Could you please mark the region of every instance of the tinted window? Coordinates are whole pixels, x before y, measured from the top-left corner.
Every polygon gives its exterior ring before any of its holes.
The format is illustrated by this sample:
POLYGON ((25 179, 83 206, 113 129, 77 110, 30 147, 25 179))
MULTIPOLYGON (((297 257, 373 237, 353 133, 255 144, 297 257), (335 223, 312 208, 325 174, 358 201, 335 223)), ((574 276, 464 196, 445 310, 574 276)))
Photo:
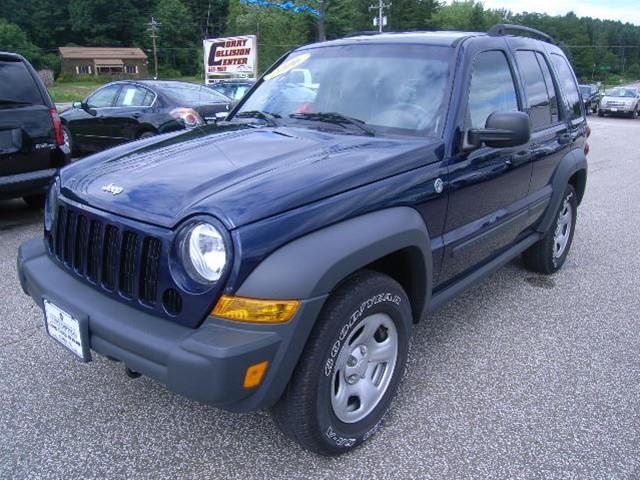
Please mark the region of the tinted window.
POLYGON ((221 103, 228 102, 229 98, 209 88, 197 85, 183 84, 173 84, 164 88, 163 89, 164 94, 171 98, 173 101, 182 106, 191 106, 215 103, 221 103))
POLYGON ((554 124, 559 121, 559 115, 558 98, 548 62, 541 53, 536 52, 536 56, 542 70, 550 103, 551 123, 554 124))
POLYGON ((10 104, 14 102, 29 104, 42 104, 43 102, 41 95, 33 78, 23 63, 19 61, 4 61, 0 60, 0 103, 10 104))
POLYGON ((542 71, 534 52, 530 51, 517 51, 516 56, 522 80, 524 84, 532 127, 534 130, 538 130, 551 124, 551 115, 547 90, 542 71))
POLYGON ((134 85, 124 85, 118 97, 116 105, 120 107, 139 106, 150 106, 156 96, 150 91, 144 88, 138 87, 134 85))
POLYGON ((99 90, 92 95, 88 98, 87 103, 90 107, 99 108, 105 107, 109 107, 113 106, 115 99, 119 89, 120 89, 120 85, 109 85, 99 90))
POLYGON ((469 92, 468 115, 471 128, 484 128, 489 115, 495 112, 518 111, 517 93, 510 68, 504 53, 500 51, 487 51, 479 54, 475 59, 469 92))
POLYGON ((566 59, 558 54, 553 54, 550 56, 558 74, 558 80, 562 90, 566 98, 565 100, 571 117, 573 119, 582 117, 582 104, 573 72, 566 59))

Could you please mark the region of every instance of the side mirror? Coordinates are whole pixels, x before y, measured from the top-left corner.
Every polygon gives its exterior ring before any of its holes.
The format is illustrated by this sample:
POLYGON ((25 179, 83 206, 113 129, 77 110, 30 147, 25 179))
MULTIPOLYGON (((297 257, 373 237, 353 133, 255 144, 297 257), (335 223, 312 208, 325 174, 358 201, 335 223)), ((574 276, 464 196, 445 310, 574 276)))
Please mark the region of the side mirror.
POLYGON ((79 104, 79 108, 83 109, 84 111, 93 116, 97 116, 97 111, 91 107, 84 101, 80 102, 74 102, 73 105, 79 104))
POLYGON ((525 144, 529 142, 531 135, 531 128, 529 116, 523 112, 497 112, 491 114, 487 119, 486 124, 484 129, 471 129, 468 133, 468 143, 474 147, 479 147, 483 144, 493 148, 502 148, 513 147, 525 144))
POLYGON ((83 107, 83 102, 74 101, 73 103, 72 101, 72 108, 77 109, 82 109, 83 107))

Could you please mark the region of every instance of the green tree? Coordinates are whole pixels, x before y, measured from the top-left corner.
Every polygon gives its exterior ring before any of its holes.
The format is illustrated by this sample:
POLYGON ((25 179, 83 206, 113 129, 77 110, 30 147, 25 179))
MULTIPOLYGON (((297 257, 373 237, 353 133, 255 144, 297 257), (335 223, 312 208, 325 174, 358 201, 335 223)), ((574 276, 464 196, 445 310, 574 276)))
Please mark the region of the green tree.
MULTIPOLYGON (((194 25, 193 18, 184 3, 179 0, 159 0, 155 12, 156 19, 161 23, 158 41, 158 52, 159 60, 163 65, 177 70, 186 75, 194 75, 198 70, 198 65, 202 58, 197 52, 200 45, 200 35, 194 25)), ((149 47, 151 42, 147 37, 146 43, 149 47)))
POLYGON ((32 63, 37 64, 41 57, 41 51, 37 46, 30 42, 25 33, 20 27, 3 19, 0 19, 0 44, 4 50, 21 54, 32 63))

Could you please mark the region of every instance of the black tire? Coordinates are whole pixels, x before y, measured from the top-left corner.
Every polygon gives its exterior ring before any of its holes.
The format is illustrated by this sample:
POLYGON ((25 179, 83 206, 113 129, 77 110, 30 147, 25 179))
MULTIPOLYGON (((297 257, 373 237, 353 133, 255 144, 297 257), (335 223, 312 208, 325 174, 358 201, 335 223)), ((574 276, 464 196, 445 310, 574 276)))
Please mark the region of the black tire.
MULTIPOLYGON (((327 300, 313 330, 298 364, 284 394, 272 410, 274 420, 283 432, 306 449, 325 456, 337 455, 353 449, 372 436, 380 427, 404 372, 412 323, 411 308, 405 292, 396 281, 385 275, 370 271, 362 271, 355 274, 342 284, 327 300), (370 411, 363 410, 364 417, 357 421, 345 423, 337 417, 332 402, 332 396, 337 395, 339 378, 344 372, 337 369, 344 352, 350 360, 349 349, 358 347, 360 335, 364 335, 366 320, 379 313, 386 314, 375 318, 391 319, 396 330, 397 347, 394 367, 390 371, 386 390, 382 390, 376 402, 370 402, 370 411)), ((378 328, 374 336, 377 343, 391 338, 378 328), (377 336, 380 332, 383 336, 381 341, 377 336)), ((365 383, 368 370, 368 359, 363 360, 365 371, 361 377, 365 383)), ((356 410, 363 407, 357 397, 348 396, 348 405, 354 398, 358 400, 356 410)), ((377 367, 373 367, 372 378, 376 376, 377 367)), ((383 373, 390 364, 386 362, 383 373)))
POLYGON ((36 209, 40 209, 44 208, 45 201, 46 197, 45 194, 34 194, 36 195, 31 195, 23 197, 24 201, 32 208, 36 209))
POLYGON ((559 270, 563 265, 570 250, 574 234, 577 215, 577 200, 575 191, 572 185, 567 185, 561 202, 552 225, 550 229, 543 238, 524 252, 523 257, 525 267, 534 272, 545 274, 552 274, 559 270), (554 255, 556 230, 558 226, 566 206, 571 209, 571 220, 568 224, 569 229, 566 244, 560 255, 554 255))
POLYGON ((157 133, 153 131, 145 131, 138 135, 137 140, 139 140, 154 137, 152 136, 156 136, 157 133))
POLYGON ((604 117, 604 113, 600 110, 598 110, 598 116, 600 117, 604 117))

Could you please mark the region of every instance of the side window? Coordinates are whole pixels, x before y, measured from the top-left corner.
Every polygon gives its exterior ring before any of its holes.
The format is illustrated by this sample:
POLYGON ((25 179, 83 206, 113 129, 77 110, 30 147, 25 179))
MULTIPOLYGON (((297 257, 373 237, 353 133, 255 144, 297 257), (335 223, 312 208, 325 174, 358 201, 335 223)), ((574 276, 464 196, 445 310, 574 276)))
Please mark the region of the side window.
POLYGON ((570 119, 574 119, 582 117, 582 104, 576 82, 571 68, 567 61, 563 56, 556 54, 551 54, 551 58, 558 74, 558 80, 562 90, 566 98, 566 102, 569 110, 570 119))
POLYGON ((93 94, 87 99, 87 103, 90 107, 97 108, 109 107, 113 106, 114 101, 117 94, 120 88, 120 85, 111 85, 101 89, 93 94))
POLYGON ((488 117, 495 112, 518 111, 518 105, 516 89, 510 67, 504 52, 495 50, 479 53, 475 60, 470 85, 467 116, 467 121, 472 128, 484 128, 488 117))
POLYGON ((115 105, 119 107, 137 107, 150 106, 154 99, 154 94, 150 91, 144 88, 138 87, 134 85, 124 85, 115 105))
POLYGON ((529 113, 533 130, 539 130, 545 128, 551 124, 551 114, 547 89, 541 68, 533 51, 519 51, 515 54, 524 85, 528 103, 529 113))
POLYGON ((551 122, 553 125, 559 121, 559 115, 558 98, 548 62, 542 54, 536 51, 536 56, 542 70, 550 102, 551 122))

